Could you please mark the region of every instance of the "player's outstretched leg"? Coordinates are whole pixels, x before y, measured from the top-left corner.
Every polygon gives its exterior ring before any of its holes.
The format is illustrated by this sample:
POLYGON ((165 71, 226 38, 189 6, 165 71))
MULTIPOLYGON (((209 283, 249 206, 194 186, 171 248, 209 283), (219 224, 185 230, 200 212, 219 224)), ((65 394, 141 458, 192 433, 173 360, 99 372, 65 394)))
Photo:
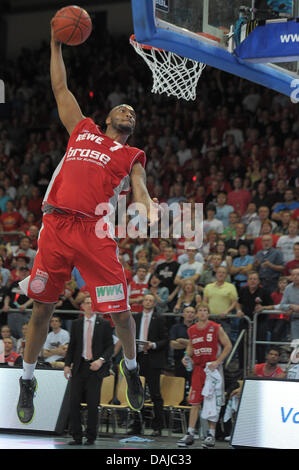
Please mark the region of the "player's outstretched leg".
POLYGON ((34 416, 34 405, 33 400, 37 387, 37 379, 33 376, 38 356, 46 340, 50 319, 54 310, 55 304, 44 304, 34 301, 32 313, 28 326, 26 337, 26 342, 23 361, 23 373, 19 380, 20 388, 20 392, 17 407, 17 414, 20 421, 24 424, 29 424, 32 420, 34 416))
POLYGON ((139 375, 139 367, 136 362, 136 329, 135 322, 130 312, 115 313, 110 314, 115 325, 116 334, 122 344, 124 357, 120 364, 120 370, 127 382, 127 386, 126 395, 128 403, 131 409, 138 411, 143 407, 144 401, 144 392, 139 375))

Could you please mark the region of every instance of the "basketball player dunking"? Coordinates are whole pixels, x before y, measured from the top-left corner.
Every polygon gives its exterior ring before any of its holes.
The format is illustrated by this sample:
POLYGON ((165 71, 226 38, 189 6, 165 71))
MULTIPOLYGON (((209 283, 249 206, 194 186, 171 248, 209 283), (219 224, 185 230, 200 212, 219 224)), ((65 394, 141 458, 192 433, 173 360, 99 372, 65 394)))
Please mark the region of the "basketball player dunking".
MULTIPOLYGON (((145 183, 145 155, 143 151, 126 145, 127 138, 134 132, 136 116, 132 107, 124 104, 112 109, 106 119, 106 129, 105 133, 90 119, 83 115, 75 98, 68 88, 64 63, 60 43, 56 42, 52 30, 50 71, 52 88, 57 104, 60 118, 70 136, 65 155, 56 169, 46 192, 43 204, 43 224, 39 234, 38 249, 31 275, 19 284, 29 298, 34 299, 32 314, 28 327, 23 365, 23 373, 20 379, 20 395, 17 409, 18 417, 22 423, 28 423, 32 420, 34 412, 33 398, 37 383, 34 374, 37 358, 46 338, 50 320, 56 303, 66 281, 71 278, 71 272, 74 266, 78 268, 89 290, 95 311, 109 313, 116 327, 116 334, 122 343, 124 358, 121 363, 121 370, 127 381, 127 396, 130 407, 136 410, 142 409, 144 398, 136 361, 135 330, 135 322, 130 312, 127 296, 127 285, 123 269, 117 257, 117 243, 110 237, 100 238, 95 227, 99 219, 96 215, 100 203, 108 203, 116 205, 119 195, 127 192, 131 185, 135 201, 145 205, 150 223, 154 217, 151 211, 157 201, 150 198, 145 183)), ((92 358, 98 368, 102 365, 102 358, 92 358)))

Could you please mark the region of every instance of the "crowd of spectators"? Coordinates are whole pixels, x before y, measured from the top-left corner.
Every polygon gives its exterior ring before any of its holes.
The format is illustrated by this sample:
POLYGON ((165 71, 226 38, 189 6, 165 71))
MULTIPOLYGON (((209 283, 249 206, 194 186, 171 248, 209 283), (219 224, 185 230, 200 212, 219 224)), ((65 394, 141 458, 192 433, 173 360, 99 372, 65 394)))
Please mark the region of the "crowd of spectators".
MULTIPOLYGON (((167 318, 169 332, 174 325, 183 321, 182 313, 185 307, 194 306, 201 300, 208 302, 212 315, 216 315, 233 341, 242 327, 249 327, 243 317, 253 320, 255 313, 280 303, 285 288, 293 281, 292 274, 299 266, 299 169, 299 108, 286 97, 231 75, 206 67, 198 88, 195 102, 187 102, 149 93, 152 77, 144 62, 135 54, 126 37, 117 37, 95 31, 86 43, 78 47, 64 47, 63 51, 69 78, 68 82, 84 113, 101 125, 111 108, 126 101, 136 109, 137 123, 135 132, 128 144, 144 149, 147 156, 147 184, 150 195, 168 203, 204 203, 203 244, 198 250, 191 238, 123 238, 119 240, 120 258, 123 264, 129 288, 129 301, 133 312, 141 312, 143 295, 149 292, 155 295, 157 310, 161 313, 172 312, 167 318)), ((29 320, 31 301, 19 289, 17 282, 30 274, 38 244, 38 234, 42 221, 41 203, 54 169, 64 154, 68 137, 59 120, 56 104, 51 90, 49 72, 50 44, 44 43, 36 50, 23 49, 17 58, 6 60, 2 72, 6 87, 6 103, 0 107, 0 224, 1 235, 0 256, 0 320, 2 327, 9 327, 16 341, 23 338, 22 326, 29 320)), ((57 305, 58 310, 73 310, 73 314, 60 315, 63 329, 69 331, 88 289, 75 267, 72 278, 67 282, 57 305)), ((291 304, 297 303, 289 301, 284 312, 260 317, 258 338, 284 341, 291 338, 291 304)), ((265 347, 260 347, 258 361, 265 360, 265 347)))

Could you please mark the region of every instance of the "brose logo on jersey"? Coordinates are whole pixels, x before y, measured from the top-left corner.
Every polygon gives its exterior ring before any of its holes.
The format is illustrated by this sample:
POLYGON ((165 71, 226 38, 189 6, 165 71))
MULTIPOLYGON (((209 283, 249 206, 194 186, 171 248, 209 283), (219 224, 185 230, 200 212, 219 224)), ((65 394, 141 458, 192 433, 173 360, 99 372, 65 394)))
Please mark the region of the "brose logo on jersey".
POLYGON ((95 150, 89 149, 83 149, 70 147, 70 148, 67 153, 66 157, 66 161, 71 160, 79 160, 86 159, 90 161, 96 161, 101 162, 102 166, 107 165, 107 164, 111 159, 109 156, 101 152, 95 150))
POLYGON ((123 300, 125 297, 124 293, 123 286, 122 284, 116 284, 118 285, 100 286, 96 287, 96 291, 97 301, 99 303, 115 301, 123 300))

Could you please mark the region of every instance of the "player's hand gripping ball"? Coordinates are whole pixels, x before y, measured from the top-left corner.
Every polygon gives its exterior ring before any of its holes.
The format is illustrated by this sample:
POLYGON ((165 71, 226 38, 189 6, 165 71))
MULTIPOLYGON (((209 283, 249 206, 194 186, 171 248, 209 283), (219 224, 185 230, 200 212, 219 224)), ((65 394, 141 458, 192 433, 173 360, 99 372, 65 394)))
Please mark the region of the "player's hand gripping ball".
POLYGON ((78 6, 67 6, 57 11, 57 12, 51 22, 55 40, 64 44, 72 46, 78 45, 84 43, 91 33, 92 29, 92 21, 87 11, 78 6))

